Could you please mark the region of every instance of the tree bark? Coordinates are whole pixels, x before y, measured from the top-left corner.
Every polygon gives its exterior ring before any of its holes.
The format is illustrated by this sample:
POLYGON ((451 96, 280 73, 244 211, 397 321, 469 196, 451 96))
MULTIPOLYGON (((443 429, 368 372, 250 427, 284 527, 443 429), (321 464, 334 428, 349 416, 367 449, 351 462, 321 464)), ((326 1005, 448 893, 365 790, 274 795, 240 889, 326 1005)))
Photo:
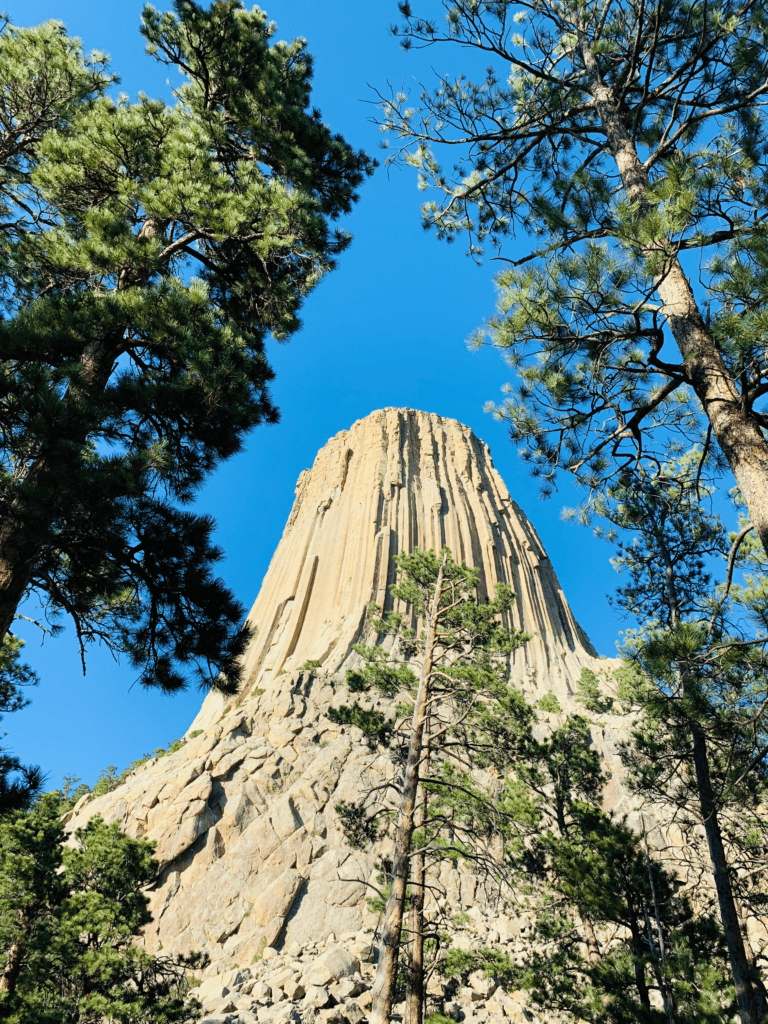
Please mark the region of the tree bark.
POLYGON ((394 997, 406 891, 410 868, 410 854, 421 762, 424 751, 424 735, 436 637, 437 620, 446 559, 444 558, 438 573, 431 607, 428 614, 427 633, 422 665, 412 719, 412 726, 397 825, 390 892, 383 920, 377 969, 374 982, 370 1024, 388 1024, 394 997))
MULTIPOLYGON (((656 281, 656 290, 661 302, 661 312, 668 324, 682 356, 687 381, 701 403, 720 447, 734 475, 764 550, 768 553, 768 444, 756 419, 745 407, 712 335, 706 326, 678 257, 671 247, 665 258, 665 271, 656 281)), ((587 73, 593 102, 618 170, 628 199, 637 204, 640 213, 647 207, 648 175, 638 155, 635 144, 623 120, 612 90, 602 82, 595 56, 584 37, 580 36, 579 47, 587 73)), ((648 255, 663 250, 661 245, 648 251, 648 255)))
POLYGON ((694 760, 702 818, 708 845, 723 930, 725 935, 736 992, 741 1024, 760 1024, 761 1020, 743 940, 740 923, 732 888, 711 782, 705 736, 698 728, 694 727, 692 733, 694 760))
POLYGON ((21 971, 24 957, 24 947, 20 942, 16 941, 11 944, 8 950, 6 962, 0 978, 0 992, 6 992, 11 996, 14 994, 21 971))
POLYGON ((632 946, 635 982, 641 1004, 646 1010, 651 1011, 650 997, 645 974, 645 969, 642 960, 642 949, 643 945, 641 932, 638 926, 634 909, 630 904, 630 929, 632 936, 632 946))
POLYGON ((760 970, 757 963, 757 957, 750 941, 747 928, 748 916, 743 906, 737 902, 737 906, 746 956, 750 967, 754 993, 761 1021, 768 1018, 768 992, 760 974, 760 970))
POLYGON ((599 963, 601 958, 600 949, 600 945, 591 918, 580 910, 579 911, 584 931, 588 953, 588 958, 589 962, 594 964, 599 963))
MULTIPOLYGON (((425 853, 420 849, 412 859, 411 886, 410 936, 411 944, 405 1019, 406 1024, 423 1024, 424 1012, 424 909, 425 853)), ((422 793, 422 803, 418 805, 414 820, 414 830, 423 827, 425 816, 425 794, 422 793)))
MULTIPOLYGON (((768 553, 768 445, 756 420, 745 408, 717 346, 700 313, 692 289, 675 252, 664 252, 665 271, 655 282, 664 315, 683 358, 687 381, 702 404, 719 445, 731 468, 764 550, 768 553)), ((760 1020, 724 851, 711 784, 705 737, 702 731, 694 726, 692 732, 694 759, 702 817, 708 844, 723 929, 726 939, 742 1024, 759 1024, 760 1020)), ((611 89, 603 83, 595 56, 584 36, 579 33, 579 48, 589 80, 589 90, 628 198, 641 214, 648 208, 647 197, 649 179, 611 89)), ((661 245, 648 250, 648 256, 663 250, 661 245)))
MULTIPOLYGON (((410 916, 411 948, 407 986, 405 1024, 423 1024, 425 996, 424 947, 424 909, 426 874, 426 858, 422 847, 412 859, 411 880, 411 912, 410 916)), ((421 802, 417 804, 414 815, 414 831, 423 828, 427 818, 427 795, 421 786, 421 802)), ((430 753, 429 718, 425 724, 424 753, 420 775, 425 776, 428 772, 430 753)))
MULTIPOLYGON (((65 469, 56 464, 49 454, 41 453, 30 465, 24 477, 22 486, 26 494, 20 494, 13 500, 0 528, 0 644, 11 628, 17 610, 32 579, 50 527, 59 510, 56 505, 57 485, 65 469), (49 513, 40 523, 40 505, 47 505, 49 513)), ((63 399, 64 406, 69 406, 75 402, 86 403, 105 389, 123 338, 96 339, 84 352, 81 358, 82 378, 77 384, 71 384, 63 399)), ((75 445, 86 443, 90 432, 84 424, 80 436, 69 438, 75 445)))

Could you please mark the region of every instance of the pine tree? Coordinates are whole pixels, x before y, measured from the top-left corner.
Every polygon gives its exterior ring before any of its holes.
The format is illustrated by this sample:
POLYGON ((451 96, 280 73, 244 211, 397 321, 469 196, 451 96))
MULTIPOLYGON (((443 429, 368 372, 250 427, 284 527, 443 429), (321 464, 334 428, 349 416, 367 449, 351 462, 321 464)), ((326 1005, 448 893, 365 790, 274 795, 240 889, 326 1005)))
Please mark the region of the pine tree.
MULTIPOLYGON (((25 642, 8 633, 0 646, 0 721, 3 715, 20 710, 30 702, 23 692, 24 688, 38 684, 36 674, 21 661, 20 654, 25 642)), ((7 812, 25 808, 40 791, 45 780, 39 767, 22 765, 19 759, 4 749, 0 748, 0 817, 7 812)))
POLYGON ((666 458, 670 436, 686 449, 701 435, 706 449, 717 448, 736 479, 760 542, 768 552, 768 449, 764 400, 768 386, 765 346, 767 156, 764 96, 768 90, 768 10, 762 0, 678 3, 673 0, 514 3, 509 0, 444 0, 445 22, 414 14, 410 0, 402 0, 400 34, 406 47, 451 44, 490 63, 484 80, 445 76, 415 104, 405 93, 385 99, 383 121, 420 175, 420 185, 438 193, 423 206, 424 224, 448 240, 467 235, 471 254, 488 248, 508 266, 499 276, 500 305, 486 332, 519 373, 512 395, 498 410, 550 492, 557 470, 563 467, 597 493, 634 462, 651 469, 666 458), (510 249, 507 239, 528 235, 528 249, 510 249))
POLYGON ((213 468, 240 450, 247 430, 278 418, 268 390, 272 374, 265 355, 265 338, 286 339, 299 328, 299 306, 351 240, 330 223, 349 210, 372 163, 329 129, 310 105, 312 60, 304 41, 271 43, 274 27, 257 7, 248 13, 238 0, 203 6, 179 0, 170 14, 146 6, 141 21, 149 52, 182 76, 173 105, 141 95, 136 103, 105 94, 113 79, 101 55, 86 56, 56 22, 30 30, 7 26, 0 37, 0 264, 4 314, 0 330, 0 636, 7 634, 22 599, 34 595, 49 616, 71 616, 82 650, 93 640, 128 654, 143 684, 178 690, 192 677, 230 691, 238 684, 238 658, 247 639, 241 628, 243 609, 213 570, 222 553, 211 542, 212 520, 184 509, 213 468))
POLYGON ((631 578, 618 592, 618 604, 642 623, 641 629, 628 631, 622 650, 629 664, 619 675, 619 694, 626 708, 640 711, 641 718, 624 753, 632 785, 660 805, 674 808, 682 826, 689 822, 695 846, 695 824, 704 831, 710 869, 742 1022, 758 1022, 768 1011, 765 988, 755 966, 745 927, 745 910, 764 915, 763 864, 767 838, 764 821, 768 674, 765 630, 750 623, 740 610, 751 603, 753 612, 765 611, 765 557, 759 541, 752 546, 760 576, 740 588, 731 586, 734 569, 750 530, 745 528, 733 535, 724 583, 716 590, 711 581, 712 555, 725 556, 728 547, 724 526, 704 505, 707 489, 697 473, 701 454, 695 451, 681 460, 664 464, 655 474, 629 474, 598 503, 599 512, 621 531, 616 566, 631 578))
POLYGON ((168 1024, 197 1018, 200 1004, 187 996, 187 970, 205 964, 202 957, 151 956, 133 942, 150 919, 145 889, 155 882, 159 868, 152 856, 153 844, 124 836, 116 824, 107 825, 97 817, 75 833, 75 847, 65 848, 59 794, 46 794, 28 810, 7 815, 0 820, 0 951, 3 963, 0 979, 0 1017, 14 1024, 62 1024, 69 1021, 102 1020, 140 1024, 168 1024))
MULTIPOLYGON (((383 906, 378 963, 371 1010, 371 1024, 388 1022, 394 1000, 403 935, 410 940, 407 985, 409 1024, 419 1024, 424 1012, 424 898, 429 860, 462 857, 488 865, 488 846, 498 829, 499 817, 492 798, 472 778, 476 768, 492 769, 497 776, 528 740, 532 712, 519 692, 508 684, 509 658, 530 637, 502 624, 515 599, 508 585, 498 584, 494 599, 482 604, 474 597, 479 570, 455 562, 447 548, 439 555, 418 550, 397 558, 398 583, 389 589, 393 599, 408 606, 408 616, 392 611, 369 622, 380 643, 356 648, 366 662, 361 671, 347 673, 351 691, 364 692, 373 688, 391 698, 410 695, 410 701, 394 709, 407 728, 401 747, 401 766, 392 800, 382 808, 394 831, 394 847, 387 899, 383 906), (405 921, 410 882, 411 921, 405 921)), ((334 711, 335 720, 360 726, 374 741, 395 743, 398 723, 388 714, 364 708, 358 703, 334 711)), ((342 805, 339 809, 352 840, 360 844, 378 837, 380 813, 372 816, 364 806, 342 805)))
POLYGON ((572 714, 553 727, 546 738, 523 750, 499 800, 500 809, 519 829, 510 829, 506 845, 507 887, 518 894, 534 924, 520 964, 498 949, 449 950, 441 967, 449 978, 481 969, 510 988, 524 988, 538 1007, 595 1024, 688 1024, 720 1021, 735 1010, 734 991, 728 980, 727 952, 721 931, 706 910, 694 910, 687 895, 679 894, 680 880, 649 853, 644 836, 601 809, 607 780, 591 740, 589 719, 572 714))

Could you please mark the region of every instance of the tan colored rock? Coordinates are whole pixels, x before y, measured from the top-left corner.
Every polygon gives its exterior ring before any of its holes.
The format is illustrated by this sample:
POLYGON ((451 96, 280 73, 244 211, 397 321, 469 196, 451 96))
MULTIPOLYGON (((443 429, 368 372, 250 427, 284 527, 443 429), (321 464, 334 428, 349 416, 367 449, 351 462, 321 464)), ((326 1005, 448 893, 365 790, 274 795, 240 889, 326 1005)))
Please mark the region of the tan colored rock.
POLYGON ((252 915, 257 924, 265 927, 276 917, 284 918, 289 911, 294 898, 301 884, 304 880, 301 874, 294 870, 290 869, 285 872, 263 892, 258 895, 253 904, 252 915))
POLYGON ((296 977, 297 978, 292 978, 285 984, 284 989, 287 997, 294 1001, 300 1000, 305 996, 306 992, 305 988, 300 978, 296 977))
POLYGON ((305 996, 302 1001, 302 1005, 309 1008, 323 1008, 328 1004, 330 997, 326 988, 321 986, 311 985, 307 990, 305 996))
POLYGON ((307 976, 310 985, 316 985, 323 986, 348 977, 358 972, 360 968, 360 962, 341 945, 334 945, 317 959, 312 969, 307 976))
POLYGON ((482 567, 482 591, 492 593, 497 580, 510 583, 518 596, 512 622, 534 633, 534 640, 516 655, 515 674, 564 696, 594 655, 572 616, 554 572, 534 529, 512 498, 492 463, 488 446, 457 421, 408 409, 384 409, 369 416, 333 437, 319 453, 312 468, 300 474, 293 511, 248 620, 260 631, 246 657, 249 685, 263 687, 284 671, 294 671, 309 659, 319 660, 324 671, 335 672, 350 656, 352 643, 359 639, 361 617, 371 599, 382 605, 389 601, 386 589, 391 579, 392 555, 418 547, 439 549, 446 543, 457 558, 482 567))
MULTIPOLYGON (((391 761, 365 746, 358 730, 345 730, 327 720, 328 708, 347 699, 342 670, 358 663, 352 645, 364 638, 365 612, 371 600, 388 607, 395 554, 415 548, 450 547, 455 556, 481 568, 480 594, 492 593, 497 582, 510 583, 518 598, 507 624, 532 632, 535 638, 516 653, 510 672, 532 698, 551 689, 568 708, 582 668, 603 668, 574 619, 535 531, 493 467, 488 447, 457 421, 407 409, 384 409, 372 414, 330 440, 299 479, 293 508, 248 620, 256 632, 244 659, 245 683, 238 699, 209 695, 187 733, 188 742, 171 756, 151 759, 109 795, 83 798, 68 816, 67 828, 81 827, 94 813, 121 824, 128 833, 154 839, 163 869, 149 907, 155 918, 146 933, 146 947, 176 952, 205 951, 213 958, 210 974, 268 959, 270 949, 321 943, 332 934, 354 936, 377 921, 365 904, 378 873, 377 856, 388 856, 387 844, 368 854, 347 847, 335 809, 340 800, 355 800, 395 773, 391 761), (321 662, 320 674, 300 668, 308 659, 321 662)), ((484 886, 473 873, 445 866, 440 875, 452 904, 485 906, 484 886)), ((346 976, 325 962, 329 985, 346 976)), ((471 944, 477 933, 461 932, 454 945, 471 944)), ((314 970, 329 950, 299 973, 314 970)))
POLYGON ((496 982, 491 978, 487 977, 482 971, 476 971, 471 974, 468 979, 471 988, 484 1000, 488 999, 496 990, 497 986, 496 982))

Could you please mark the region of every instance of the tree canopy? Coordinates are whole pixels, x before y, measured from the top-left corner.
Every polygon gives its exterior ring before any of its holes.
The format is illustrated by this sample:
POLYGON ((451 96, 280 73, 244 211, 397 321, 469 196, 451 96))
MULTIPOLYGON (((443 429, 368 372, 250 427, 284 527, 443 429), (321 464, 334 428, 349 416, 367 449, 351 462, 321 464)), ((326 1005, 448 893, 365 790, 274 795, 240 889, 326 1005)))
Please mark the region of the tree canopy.
POLYGON ((76 832, 73 844, 65 849, 59 794, 52 793, 38 799, 31 808, 0 817, 0 953, 4 962, 0 978, 0 1016, 13 1024, 62 1024, 66 1022, 105 1020, 138 1024, 169 1024, 199 1017, 199 1002, 188 997, 187 969, 206 965, 205 958, 196 954, 186 957, 149 954, 133 942, 150 920, 145 889, 156 882, 159 866, 153 858, 153 843, 123 835, 116 823, 107 826, 98 816, 76 832))
POLYGON ((488 336, 519 372, 499 412, 549 490, 560 468, 572 472, 594 492, 634 465, 652 470, 700 436, 702 457, 715 453, 732 470, 763 548, 768 549, 768 448, 764 435, 768 373, 764 345, 768 58, 765 4, 759 0, 679 3, 673 0, 552 3, 547 0, 444 0, 445 21, 421 16, 404 0, 397 29, 406 47, 447 44, 489 62, 485 77, 443 76, 413 104, 405 93, 385 98, 383 120, 433 196, 423 206, 425 225, 447 240, 467 235, 471 254, 489 250, 508 267, 499 274, 500 310, 475 340, 488 336), (523 252, 509 240, 526 234, 523 252))
POLYGON ((221 553, 211 540, 213 520, 185 509, 210 471, 239 450, 249 429, 279 417, 268 390, 273 375, 264 350, 268 335, 284 341, 298 329, 301 303, 348 245, 351 237, 331 224, 350 209, 373 163, 328 128, 311 102, 312 59, 303 40, 272 43, 275 27, 258 7, 249 12, 236 0, 203 6, 180 0, 168 14, 145 6, 141 26, 151 55, 182 73, 174 102, 106 94, 114 80, 103 55, 85 55, 57 22, 26 30, 7 25, 0 37, 0 266, 2 317, 0 324, 0 625, 5 636, 23 599, 34 595, 49 618, 67 614, 74 622, 82 648, 95 639, 129 655, 143 684, 178 690, 192 678, 230 690, 238 685, 238 657, 244 647, 243 610, 214 570, 221 553))

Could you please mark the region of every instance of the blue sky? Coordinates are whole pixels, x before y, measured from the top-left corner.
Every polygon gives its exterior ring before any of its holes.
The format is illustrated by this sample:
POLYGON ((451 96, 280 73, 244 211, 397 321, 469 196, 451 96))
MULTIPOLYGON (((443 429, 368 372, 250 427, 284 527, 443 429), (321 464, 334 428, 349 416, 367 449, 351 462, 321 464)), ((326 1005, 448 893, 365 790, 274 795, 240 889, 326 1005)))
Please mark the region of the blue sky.
MULTIPOLYGON (((303 330, 286 345, 270 344, 269 356, 277 374, 272 393, 283 414, 280 425, 256 429, 243 453, 220 469, 200 494, 198 506, 218 520, 217 540, 227 552, 220 571, 247 608, 252 604, 291 507, 296 479, 329 437, 375 409, 387 406, 409 406, 460 419, 490 444, 495 463, 513 495, 536 525, 576 616, 602 654, 612 654, 620 623, 605 598, 618 580, 608 561, 612 550, 585 529, 561 522, 560 509, 579 500, 566 480, 555 497, 543 503, 502 426, 482 411, 485 401, 496 398, 511 374, 495 352, 468 353, 463 341, 494 310, 493 262, 477 267, 457 244, 446 246, 421 229, 415 171, 380 168, 362 190, 362 199, 345 225, 355 235, 337 270, 322 283, 304 306, 303 330)), ((93 784, 100 769, 111 763, 122 769, 129 761, 183 733, 203 698, 196 690, 173 698, 131 687, 134 674, 102 651, 92 650, 84 679, 70 628, 61 638, 41 644, 32 629, 26 653, 42 679, 29 708, 6 719, 7 743, 24 761, 41 764, 54 787, 68 771, 93 784)), ((381 157, 372 88, 417 88, 435 71, 457 72, 461 58, 459 50, 403 53, 387 28, 397 17, 396 1, 364 4, 343 0, 275 0, 265 9, 278 26, 277 38, 305 37, 316 59, 314 100, 328 124, 355 145, 381 157)), ((169 97, 168 71, 145 55, 138 30, 141 1, 14 0, 6 9, 15 23, 26 26, 56 17, 90 49, 106 50, 121 78, 120 89, 134 99, 139 91, 169 97)))

